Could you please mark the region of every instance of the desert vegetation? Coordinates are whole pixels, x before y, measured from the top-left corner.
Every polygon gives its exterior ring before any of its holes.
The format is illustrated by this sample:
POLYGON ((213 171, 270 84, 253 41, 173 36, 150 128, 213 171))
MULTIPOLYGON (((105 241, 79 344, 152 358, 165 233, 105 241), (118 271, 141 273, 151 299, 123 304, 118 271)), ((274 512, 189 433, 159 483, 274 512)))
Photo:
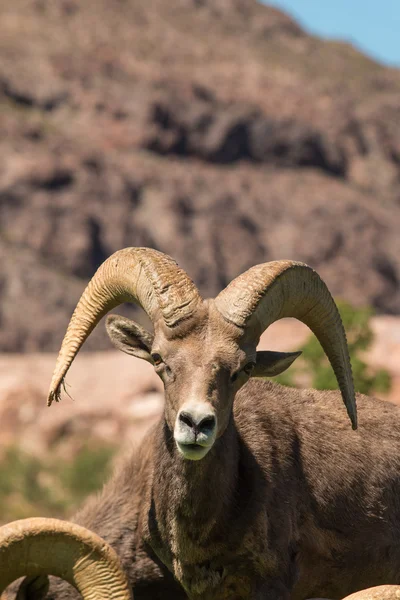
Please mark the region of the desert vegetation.
MULTIPOLYGON (((340 299, 337 304, 345 328, 352 368, 355 389, 360 393, 379 396, 387 394, 391 388, 391 375, 385 368, 374 368, 367 364, 365 357, 373 342, 373 332, 371 326, 371 321, 374 311, 371 307, 356 307, 340 299)), ((319 390, 330 389, 336 389, 337 385, 333 371, 320 344, 315 336, 310 336, 307 342, 300 348, 302 355, 290 369, 277 377, 278 381, 284 385, 295 386, 306 382, 314 388, 319 390)))
POLYGON ((72 457, 66 458, 64 453, 59 453, 55 447, 50 454, 38 457, 25 452, 18 446, 11 446, 3 454, 0 460, 0 508, 1 522, 5 523, 18 519, 41 516, 66 518, 72 514, 89 494, 99 490, 110 474, 116 447, 89 440, 78 449, 72 457))

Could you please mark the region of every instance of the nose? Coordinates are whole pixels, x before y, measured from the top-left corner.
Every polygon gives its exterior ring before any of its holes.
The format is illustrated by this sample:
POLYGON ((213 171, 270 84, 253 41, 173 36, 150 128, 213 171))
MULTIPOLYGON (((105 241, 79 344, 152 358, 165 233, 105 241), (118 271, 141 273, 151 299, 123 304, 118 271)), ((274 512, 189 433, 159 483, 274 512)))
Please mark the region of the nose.
POLYGON ((203 415, 195 414, 190 412, 186 410, 182 410, 179 414, 179 422, 194 432, 195 440, 199 434, 203 434, 208 437, 212 434, 216 426, 216 419, 214 414, 210 413, 203 415))
POLYGON ((200 460, 207 454, 212 447, 215 441, 217 433, 217 417, 211 404, 204 402, 186 402, 181 408, 177 416, 174 431, 174 438, 179 451, 185 459, 194 460, 200 460))

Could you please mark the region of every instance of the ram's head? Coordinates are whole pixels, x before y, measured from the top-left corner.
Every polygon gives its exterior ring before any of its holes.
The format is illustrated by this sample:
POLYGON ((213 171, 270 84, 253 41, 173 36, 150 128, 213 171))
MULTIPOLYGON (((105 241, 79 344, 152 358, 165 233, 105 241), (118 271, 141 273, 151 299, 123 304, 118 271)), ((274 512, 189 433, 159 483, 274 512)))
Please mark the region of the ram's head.
POLYGON ((356 428, 356 409, 353 384, 345 334, 337 308, 326 286, 315 271, 304 264, 286 260, 257 265, 236 278, 214 299, 204 300, 189 277, 169 256, 148 248, 127 248, 117 252, 102 264, 84 291, 72 317, 61 347, 49 394, 49 403, 59 399, 63 380, 80 347, 101 318, 111 309, 125 302, 137 303, 144 309, 154 325, 154 332, 147 331, 132 321, 118 316, 110 316, 107 325, 109 336, 119 349, 152 363, 163 382, 165 391, 165 419, 167 428, 185 459, 200 460, 209 452, 217 438, 222 436, 231 417, 235 395, 251 376, 260 377, 275 375, 287 368, 300 353, 256 352, 261 333, 275 321, 284 317, 295 317, 309 326, 319 339, 334 369, 352 424, 356 428))

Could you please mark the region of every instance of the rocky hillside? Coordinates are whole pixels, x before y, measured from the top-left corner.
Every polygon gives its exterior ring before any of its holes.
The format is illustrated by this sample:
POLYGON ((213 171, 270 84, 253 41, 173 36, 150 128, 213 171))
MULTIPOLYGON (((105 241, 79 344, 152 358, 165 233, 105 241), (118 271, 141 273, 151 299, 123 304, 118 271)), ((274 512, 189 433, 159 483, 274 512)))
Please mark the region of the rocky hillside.
MULTIPOLYGON (((277 10, 248 0, 117 0, 16 0, 0 5, 0 351, 56 350, 78 297, 101 260, 123 246, 149 245, 170 253, 190 273, 204 295, 213 295, 238 273, 257 262, 280 258, 293 258, 310 263, 322 274, 334 293, 358 304, 371 303, 379 312, 400 313, 400 107, 400 72, 377 65, 348 45, 323 41, 305 34, 295 22, 277 10)), ((91 350, 109 347, 100 329, 86 344, 91 350)))

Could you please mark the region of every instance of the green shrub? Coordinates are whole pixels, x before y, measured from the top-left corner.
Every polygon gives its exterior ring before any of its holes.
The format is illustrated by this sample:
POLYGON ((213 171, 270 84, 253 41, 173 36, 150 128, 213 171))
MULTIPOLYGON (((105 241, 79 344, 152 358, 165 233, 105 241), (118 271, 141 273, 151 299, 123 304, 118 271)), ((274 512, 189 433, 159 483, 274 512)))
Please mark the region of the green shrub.
POLYGON ((55 516, 64 518, 81 504, 82 500, 89 494, 99 489, 110 473, 112 461, 115 454, 115 448, 107 445, 88 445, 83 446, 75 456, 69 460, 62 459, 55 451, 49 458, 39 459, 22 451, 17 447, 10 447, 0 462, 0 523, 33 516, 55 516))
MULTIPOLYGON (((388 372, 382 369, 371 371, 370 367, 366 364, 363 357, 365 352, 370 346, 373 340, 373 334, 370 324, 370 320, 373 314, 372 308, 356 308, 343 301, 338 301, 337 304, 346 333, 351 361, 354 381, 356 391, 366 394, 383 393, 390 391, 391 383, 391 378, 388 372)), ((296 376, 306 373, 309 377, 311 386, 317 389, 337 389, 337 384, 335 376, 327 358, 321 346, 315 336, 311 336, 302 349, 302 355, 291 369, 277 378, 281 384, 295 386, 296 376)))
POLYGON ((99 446, 94 449, 84 445, 74 461, 65 465, 63 469, 59 472, 61 482, 64 488, 68 490, 72 500, 75 504, 79 504, 87 496, 100 488, 108 477, 110 470, 110 464, 114 454, 114 449, 109 446, 99 446))

